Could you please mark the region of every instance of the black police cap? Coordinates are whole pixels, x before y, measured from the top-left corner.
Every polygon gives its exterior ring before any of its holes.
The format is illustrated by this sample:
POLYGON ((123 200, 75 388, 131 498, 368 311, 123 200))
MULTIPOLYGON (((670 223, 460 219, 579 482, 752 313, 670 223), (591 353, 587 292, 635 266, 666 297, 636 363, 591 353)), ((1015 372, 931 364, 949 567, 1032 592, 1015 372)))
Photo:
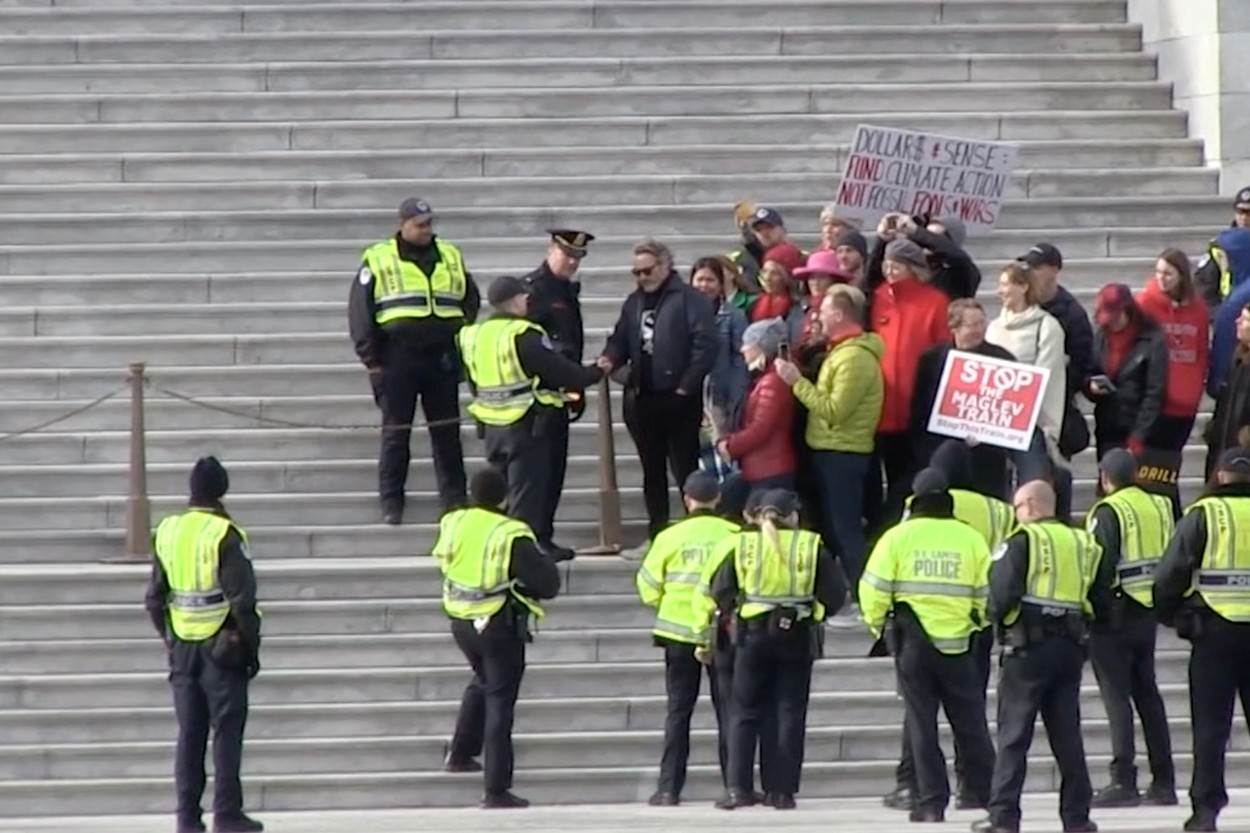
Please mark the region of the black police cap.
POLYGON ((584 258, 588 252, 588 244, 594 240, 595 236, 584 231, 569 229, 553 229, 546 230, 552 240, 569 256, 577 258, 584 258))

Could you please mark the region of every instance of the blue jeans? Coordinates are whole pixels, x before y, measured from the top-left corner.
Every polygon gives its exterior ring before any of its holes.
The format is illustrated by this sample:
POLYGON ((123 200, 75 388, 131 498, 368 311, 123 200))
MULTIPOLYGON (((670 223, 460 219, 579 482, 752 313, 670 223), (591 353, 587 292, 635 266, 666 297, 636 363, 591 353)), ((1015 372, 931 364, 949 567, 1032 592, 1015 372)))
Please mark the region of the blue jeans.
POLYGON ((822 531, 825 547, 840 559, 853 593, 857 593, 858 582, 863 570, 866 545, 863 527, 863 483, 869 469, 870 455, 835 451, 815 451, 812 455, 813 467, 818 481, 825 527, 822 531))

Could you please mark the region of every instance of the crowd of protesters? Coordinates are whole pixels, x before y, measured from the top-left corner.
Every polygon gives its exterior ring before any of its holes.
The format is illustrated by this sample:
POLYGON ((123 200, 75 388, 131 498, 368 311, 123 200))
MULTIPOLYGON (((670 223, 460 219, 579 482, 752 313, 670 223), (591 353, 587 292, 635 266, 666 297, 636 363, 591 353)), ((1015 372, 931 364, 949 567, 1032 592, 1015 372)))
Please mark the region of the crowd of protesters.
POLYGON ((871 243, 831 205, 819 213, 820 248, 804 253, 790 239, 783 215, 774 208, 741 202, 733 210, 741 241, 729 253, 699 258, 683 281, 667 248, 650 242, 639 245, 635 258, 659 258, 658 280, 643 282, 627 302, 612 339, 645 340, 635 384, 626 387, 627 420, 643 461, 651 537, 668 522, 668 467, 678 484, 698 466, 723 480, 725 512, 738 513, 751 494, 777 488, 794 489, 801 495, 805 524, 821 531, 829 551, 839 555, 853 587, 862 568, 866 542, 899 518, 914 478, 946 438, 927 431, 947 354, 953 349, 1048 368, 1049 377, 1032 446, 1020 453, 968 440, 971 483, 985 494, 1007 498, 1013 483, 1044 479, 1057 491, 1058 517, 1069 518, 1072 504, 1072 457, 1092 445, 1099 459, 1113 448, 1126 448, 1156 473, 1156 488, 1177 503, 1179 471, 1204 390, 1215 400, 1215 414, 1204 434, 1213 461, 1250 422, 1250 189, 1239 196, 1232 225, 1214 240, 1196 272, 1184 251, 1165 248, 1136 293, 1126 284, 1108 283, 1096 293, 1093 325, 1081 301, 1062 285, 1063 254, 1048 241, 1034 245, 995 277, 999 311, 992 318, 977 299, 983 272, 965 249, 966 228, 957 218, 885 216, 871 243), (649 325, 639 310, 656 308, 658 296, 688 299, 649 325), (639 418, 638 405, 662 394, 672 400, 639 418), (1093 432, 1084 413, 1093 410, 1093 432))

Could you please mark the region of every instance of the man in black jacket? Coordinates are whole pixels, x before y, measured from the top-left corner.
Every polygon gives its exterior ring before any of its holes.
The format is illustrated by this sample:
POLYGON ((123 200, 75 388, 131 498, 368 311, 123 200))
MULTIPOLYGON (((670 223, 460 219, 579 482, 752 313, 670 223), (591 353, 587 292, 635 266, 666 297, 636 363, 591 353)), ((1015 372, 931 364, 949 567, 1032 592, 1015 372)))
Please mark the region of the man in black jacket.
MULTIPOLYGON (((522 278, 530 294, 527 318, 542 327, 555 351, 579 366, 583 361, 584 335, 580 298, 580 285, 574 278, 594 236, 586 232, 568 229, 550 229, 551 240, 544 260, 539 267, 522 278)), ((551 420, 547 424, 551 433, 546 445, 550 453, 547 478, 548 502, 553 513, 558 506, 566 475, 569 439, 569 424, 582 416, 586 406, 586 396, 578 396, 565 404, 567 421, 551 420)), ((552 540, 552 530, 548 528, 535 528, 540 541, 552 540)))
POLYGON ((221 502, 229 487, 228 473, 214 456, 198 460, 191 472, 189 509, 184 514, 164 518, 154 536, 152 572, 144 605, 168 652, 171 684, 179 729, 175 757, 178 833, 203 833, 201 801, 206 782, 204 757, 211 728, 214 739, 214 833, 257 833, 264 825, 244 814, 240 773, 244 731, 248 710, 248 685, 259 671, 260 617, 256 608, 256 580, 247 552, 246 535, 230 518, 221 502))
MULTIPOLYGON (((938 394, 943 368, 952 349, 1009 361, 1016 360, 1009 350, 986 341, 987 319, 984 309, 976 299, 969 298, 952 301, 949 307, 948 320, 952 334, 952 343, 935 345, 923 353, 917 365, 909 432, 916 446, 916 459, 927 464, 938 447, 950 438, 928 432, 929 419, 938 394)), ((971 447, 972 490, 1003 500, 1008 498, 1008 450, 981 442, 971 447)))
POLYGON ((606 373, 626 368, 624 418, 642 460, 644 497, 649 517, 649 538, 658 533, 669 521, 669 488, 666 473, 666 462, 678 485, 697 467, 702 410, 701 395, 703 380, 715 362, 717 336, 713 309, 705 297, 683 281, 673 269, 673 256, 665 245, 648 239, 634 247, 632 272, 639 288, 627 298, 598 364, 606 373))

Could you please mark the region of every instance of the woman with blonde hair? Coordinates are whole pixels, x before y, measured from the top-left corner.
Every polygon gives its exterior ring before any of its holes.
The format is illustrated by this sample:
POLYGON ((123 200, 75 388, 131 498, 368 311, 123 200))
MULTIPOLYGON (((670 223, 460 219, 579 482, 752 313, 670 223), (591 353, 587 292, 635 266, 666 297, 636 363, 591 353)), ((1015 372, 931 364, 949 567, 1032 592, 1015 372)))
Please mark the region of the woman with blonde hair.
POLYGON ((1058 517, 1065 520, 1070 513, 1071 495, 1071 472, 1058 448, 1066 403, 1067 373, 1064 330, 1056 319, 1040 307, 1031 269, 1025 262, 1015 262, 1004 268, 999 277, 998 294, 1003 306, 999 316, 989 323, 986 334, 986 341, 1008 350, 1018 362, 1048 369, 1050 373, 1043 397, 1033 444, 1029 451, 1016 456, 1017 480, 1021 483, 1036 479, 1043 479, 1053 483, 1058 496, 1058 517))
POLYGON ((754 804, 753 767, 761 729, 770 715, 775 716, 777 735, 775 751, 765 762, 769 772, 761 772, 761 780, 770 786, 765 802, 777 809, 794 809, 801 773, 807 707, 819 622, 838 611, 846 600, 846 582, 816 533, 799 529, 799 500, 792 491, 773 489, 761 495, 758 511, 759 530, 740 532, 711 583, 711 592, 722 615, 733 615, 738 623, 735 644, 727 793, 715 806, 729 810, 754 804))

